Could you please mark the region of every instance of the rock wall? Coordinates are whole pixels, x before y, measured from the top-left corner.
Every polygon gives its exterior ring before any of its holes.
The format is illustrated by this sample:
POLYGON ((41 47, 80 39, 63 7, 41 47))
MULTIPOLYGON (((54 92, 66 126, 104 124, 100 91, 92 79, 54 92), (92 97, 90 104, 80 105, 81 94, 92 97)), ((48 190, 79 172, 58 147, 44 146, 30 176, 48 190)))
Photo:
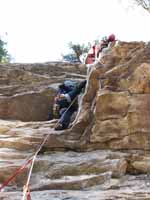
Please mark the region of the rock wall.
POLYGON ((52 113, 52 106, 55 94, 56 94, 56 86, 64 80, 69 79, 81 80, 85 77, 86 71, 85 66, 60 63, 46 63, 42 64, 36 63, 38 64, 20 64, 0 65, 0 119, 7 119, 27 121, 43 121, 48 119, 48 115, 51 114, 51 119, 53 118, 52 113))
MULTIPOLYGON (((149 99, 150 83, 150 44, 146 44, 142 42, 121 42, 114 48, 110 54, 104 57, 103 64, 96 64, 87 75, 87 83, 84 95, 82 96, 78 113, 76 118, 71 127, 64 131, 54 131, 54 127, 57 122, 56 120, 38 122, 38 114, 44 118, 43 111, 45 107, 40 108, 40 112, 33 109, 27 119, 26 114, 27 110, 26 106, 30 107, 38 104, 38 100, 42 104, 44 96, 49 87, 54 88, 61 81, 67 78, 72 78, 80 80, 84 78, 86 71, 85 66, 72 66, 59 64, 53 72, 49 64, 38 64, 21 66, 17 64, 13 66, 0 66, 2 74, 0 92, 2 93, 0 104, 0 117, 6 120, 0 120, 0 156, 1 160, 0 173, 0 182, 2 183, 28 158, 33 154, 46 135, 49 135, 48 139, 37 158, 34 167, 30 183, 31 197, 36 200, 43 199, 53 199, 62 200, 66 199, 75 200, 123 199, 137 199, 141 200, 150 199, 150 179, 149 175, 150 169, 150 127, 149 123, 150 119, 150 103, 149 99), (22 103, 24 93, 27 99, 28 103, 22 103), (13 121, 7 119, 20 119, 23 121, 13 121), (25 112, 23 119, 19 117, 25 112), (23 104, 24 110, 19 110, 23 104)), ((25 170, 10 183, 0 194, 0 198, 14 200, 22 198, 22 188, 26 181, 29 170, 29 166, 25 170)))
POLYGON ((129 43, 122 42, 119 46, 114 49, 111 54, 105 57, 105 62, 104 66, 98 65, 94 66, 88 77, 88 84, 82 102, 82 106, 74 127, 72 127, 72 133, 76 130, 80 130, 80 137, 88 138, 87 144, 92 148, 119 149, 132 149, 149 150, 150 146, 148 141, 150 133, 149 128, 150 109, 149 92, 150 86, 149 82, 150 78, 150 50, 149 45, 145 45, 142 43, 129 43))

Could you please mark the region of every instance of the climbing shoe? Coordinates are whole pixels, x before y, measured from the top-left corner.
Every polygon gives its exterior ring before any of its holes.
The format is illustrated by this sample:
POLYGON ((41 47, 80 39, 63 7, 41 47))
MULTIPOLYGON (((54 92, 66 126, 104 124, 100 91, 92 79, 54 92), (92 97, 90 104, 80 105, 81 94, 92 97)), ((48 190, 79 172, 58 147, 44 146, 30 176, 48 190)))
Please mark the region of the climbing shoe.
POLYGON ((54 129, 57 131, 60 130, 64 130, 65 129, 63 125, 59 123, 58 123, 54 129))

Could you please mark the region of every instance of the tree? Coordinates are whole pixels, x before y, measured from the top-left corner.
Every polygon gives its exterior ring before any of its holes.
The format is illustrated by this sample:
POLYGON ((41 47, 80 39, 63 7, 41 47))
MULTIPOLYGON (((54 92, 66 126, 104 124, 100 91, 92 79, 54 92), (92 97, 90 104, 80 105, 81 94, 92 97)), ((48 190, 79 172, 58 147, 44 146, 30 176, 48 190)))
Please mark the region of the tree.
POLYGON ((5 45, 8 44, 1 39, 0 40, 0 63, 10 62, 11 58, 11 57, 8 53, 7 48, 6 50, 5 45))
POLYGON ((134 0, 134 2, 138 3, 136 4, 141 6, 150 13, 150 0, 134 0))
POLYGON ((80 61, 80 57, 82 54, 87 52, 88 51, 88 47, 84 44, 80 45, 81 44, 73 44, 71 41, 69 44, 69 48, 73 50, 74 53, 77 60, 80 61))
POLYGON ((72 52, 66 55, 63 55, 63 59, 71 62, 81 62, 80 60, 80 56, 88 51, 89 47, 84 44, 80 45, 81 44, 74 44, 71 42, 70 41, 68 45, 69 47, 69 48, 72 52))

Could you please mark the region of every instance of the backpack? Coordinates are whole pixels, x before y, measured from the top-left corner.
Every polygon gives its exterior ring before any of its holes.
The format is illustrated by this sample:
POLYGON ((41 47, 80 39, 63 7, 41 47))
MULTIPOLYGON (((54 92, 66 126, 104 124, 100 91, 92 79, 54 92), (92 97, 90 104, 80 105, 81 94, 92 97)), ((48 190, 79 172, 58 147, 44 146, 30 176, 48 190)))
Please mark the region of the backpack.
POLYGON ((59 84, 59 88, 58 93, 67 93, 71 91, 77 86, 77 82, 70 80, 65 80, 60 86, 59 84))

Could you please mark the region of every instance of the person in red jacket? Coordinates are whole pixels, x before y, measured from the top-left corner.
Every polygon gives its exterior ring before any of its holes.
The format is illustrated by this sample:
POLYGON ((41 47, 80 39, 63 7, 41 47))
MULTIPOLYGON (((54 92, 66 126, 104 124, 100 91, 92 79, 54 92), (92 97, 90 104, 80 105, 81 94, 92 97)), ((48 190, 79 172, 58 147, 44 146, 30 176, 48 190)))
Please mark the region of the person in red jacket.
POLYGON ((96 51, 96 46, 95 42, 92 46, 91 44, 91 47, 88 52, 87 55, 86 59, 85 60, 85 64, 92 64, 95 60, 96 53, 95 55, 96 51))
POLYGON ((105 51, 106 49, 106 51, 111 49, 115 44, 116 42, 116 38, 114 34, 109 35, 108 37, 104 37, 96 47, 96 58, 99 58, 99 54, 104 50, 105 51))
POLYGON ((116 39, 115 35, 113 34, 112 34, 107 37, 103 37, 99 44, 95 45, 97 44, 92 45, 90 49, 89 50, 89 51, 85 60, 85 64, 92 64, 99 58, 99 54, 105 49, 105 50, 109 50, 115 45, 116 39))

